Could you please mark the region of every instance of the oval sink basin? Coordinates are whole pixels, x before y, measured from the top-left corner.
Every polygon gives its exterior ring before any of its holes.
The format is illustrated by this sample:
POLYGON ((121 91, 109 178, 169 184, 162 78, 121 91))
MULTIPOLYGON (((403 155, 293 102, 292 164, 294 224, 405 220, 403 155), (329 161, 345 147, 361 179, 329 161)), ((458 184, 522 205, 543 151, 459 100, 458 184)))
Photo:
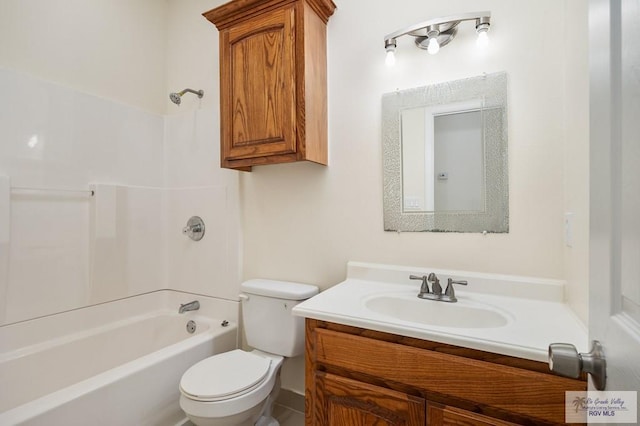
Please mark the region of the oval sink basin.
POLYGON ((452 303, 420 299, 415 296, 382 295, 371 297, 365 301, 365 307, 376 313, 395 318, 399 320, 440 327, 461 328, 495 328, 507 325, 509 321, 507 316, 499 312, 495 308, 478 304, 460 303, 462 302, 452 303))

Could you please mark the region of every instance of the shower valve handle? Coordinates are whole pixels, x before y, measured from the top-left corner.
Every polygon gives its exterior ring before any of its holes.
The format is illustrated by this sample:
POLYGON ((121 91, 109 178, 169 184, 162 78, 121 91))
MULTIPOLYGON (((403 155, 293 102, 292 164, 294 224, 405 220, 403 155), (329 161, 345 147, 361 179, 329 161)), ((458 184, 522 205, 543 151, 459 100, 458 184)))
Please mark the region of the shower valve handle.
POLYGON ((202 228, 200 224, 195 224, 191 226, 185 226, 182 231, 182 233, 186 235, 187 234, 190 232, 192 232, 197 233, 202 232, 202 228))
POLYGON ((188 221, 186 226, 182 229, 182 233, 190 238, 195 241, 198 241, 202 239, 205 233, 205 225, 202 219, 197 216, 192 216, 188 221))

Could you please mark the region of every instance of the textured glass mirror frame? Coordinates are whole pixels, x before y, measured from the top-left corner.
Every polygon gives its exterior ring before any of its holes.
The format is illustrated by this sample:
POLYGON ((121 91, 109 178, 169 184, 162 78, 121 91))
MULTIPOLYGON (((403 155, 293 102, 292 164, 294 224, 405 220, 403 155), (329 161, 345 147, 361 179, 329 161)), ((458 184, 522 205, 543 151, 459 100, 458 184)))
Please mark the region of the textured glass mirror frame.
POLYGON ((508 202, 507 77, 505 72, 486 75, 384 94, 382 98, 383 192, 384 224, 385 231, 419 232, 423 231, 442 232, 508 233, 508 202), (484 181, 485 196, 484 208, 479 211, 414 212, 403 210, 403 189, 401 123, 402 110, 424 106, 429 107, 481 99, 484 146, 484 181))

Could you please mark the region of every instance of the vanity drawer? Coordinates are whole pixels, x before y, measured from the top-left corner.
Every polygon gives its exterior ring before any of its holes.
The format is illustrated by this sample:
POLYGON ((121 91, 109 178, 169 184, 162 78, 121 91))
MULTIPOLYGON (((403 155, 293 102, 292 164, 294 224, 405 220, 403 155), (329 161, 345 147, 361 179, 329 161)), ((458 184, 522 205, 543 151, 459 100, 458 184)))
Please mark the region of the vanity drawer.
POLYGON ((565 409, 565 391, 586 391, 586 382, 559 377, 551 374, 503 365, 370 338, 321 328, 314 328, 311 336, 313 348, 313 362, 317 368, 342 372, 376 384, 384 383, 386 387, 393 389, 414 390, 426 399, 441 402, 455 401, 465 408, 479 412, 504 413, 506 418, 522 418, 549 423, 564 423, 565 409))

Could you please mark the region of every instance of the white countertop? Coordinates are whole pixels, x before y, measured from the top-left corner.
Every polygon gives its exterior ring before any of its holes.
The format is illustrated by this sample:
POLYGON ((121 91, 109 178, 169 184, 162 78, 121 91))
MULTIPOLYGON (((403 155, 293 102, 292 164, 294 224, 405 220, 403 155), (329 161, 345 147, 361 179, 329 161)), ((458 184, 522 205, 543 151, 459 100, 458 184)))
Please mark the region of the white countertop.
POLYGON ((348 276, 345 281, 297 305, 293 310, 294 315, 385 332, 538 361, 547 362, 549 344, 558 342, 574 344, 579 352, 588 352, 588 334, 585 326, 562 300, 562 282, 547 280, 528 279, 521 277, 496 276, 493 281, 490 275, 458 271, 448 271, 432 269, 399 267, 350 262, 348 276), (367 307, 367 300, 386 295, 413 301, 413 297, 427 309, 449 309, 444 305, 463 307, 481 306, 501 314, 506 320, 506 324, 497 327, 483 328, 448 327, 423 324, 376 312, 367 307), (437 274, 444 289, 448 277, 467 280, 469 284, 464 289, 456 288, 457 303, 451 304, 444 302, 416 298, 421 281, 409 281, 408 274, 422 275, 431 270, 437 274))

